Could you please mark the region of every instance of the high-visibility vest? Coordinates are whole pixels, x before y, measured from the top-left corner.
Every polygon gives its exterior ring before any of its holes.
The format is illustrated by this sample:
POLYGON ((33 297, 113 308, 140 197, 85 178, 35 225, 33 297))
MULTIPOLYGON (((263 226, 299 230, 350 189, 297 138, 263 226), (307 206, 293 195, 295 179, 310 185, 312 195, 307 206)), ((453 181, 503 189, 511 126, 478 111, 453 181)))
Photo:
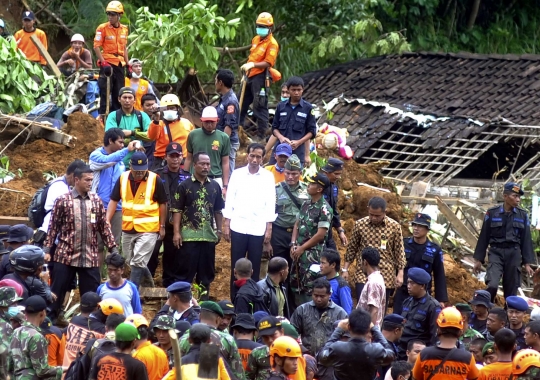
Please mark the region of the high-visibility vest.
MULTIPOLYGON (((143 111, 141 101, 143 96, 147 94, 150 85, 148 81, 144 79, 140 78, 142 79, 139 79, 139 85, 136 91, 136 93, 134 107, 136 110, 143 111)), ((131 84, 130 78, 125 77, 125 86, 130 88, 131 84)))
POLYGON ((159 204, 152 199, 155 191, 157 175, 152 172, 148 172, 148 177, 146 181, 142 181, 139 186, 135 195, 133 195, 129 178, 130 171, 126 171, 121 176, 120 188, 122 201, 122 230, 127 231, 134 230, 141 233, 150 232, 159 232, 160 227, 159 220, 159 204))

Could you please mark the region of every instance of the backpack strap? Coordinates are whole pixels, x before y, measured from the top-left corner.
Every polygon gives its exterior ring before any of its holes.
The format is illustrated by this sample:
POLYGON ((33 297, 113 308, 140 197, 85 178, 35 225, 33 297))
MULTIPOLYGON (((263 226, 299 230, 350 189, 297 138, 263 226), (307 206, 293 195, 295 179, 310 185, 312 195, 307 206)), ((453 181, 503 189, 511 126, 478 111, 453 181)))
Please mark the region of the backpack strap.
POLYGON ((301 210, 301 206, 298 201, 296 197, 293 195, 288 186, 285 182, 281 182, 280 185, 282 188, 288 195, 291 200, 297 208, 299 210, 301 210))
MULTIPOLYGON (((120 109, 113 112, 117 113, 116 114, 116 123, 118 128, 120 128, 120 126, 121 120, 124 115, 123 111, 120 109)), ((139 111, 134 109, 134 114, 136 115, 139 122, 140 128, 142 132, 143 130, 143 126, 142 113, 139 111)))
POLYGON ((426 380, 431 380, 445 364, 452 354, 454 352, 458 349, 454 347, 448 353, 443 359, 432 371, 426 380))

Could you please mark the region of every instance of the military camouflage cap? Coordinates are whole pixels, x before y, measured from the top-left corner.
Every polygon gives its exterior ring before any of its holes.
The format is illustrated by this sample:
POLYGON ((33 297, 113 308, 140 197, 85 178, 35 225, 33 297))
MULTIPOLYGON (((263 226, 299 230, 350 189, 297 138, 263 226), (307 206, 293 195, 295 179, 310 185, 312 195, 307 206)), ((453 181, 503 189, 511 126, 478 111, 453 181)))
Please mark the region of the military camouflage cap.
POLYGON ((12 305, 14 303, 18 301, 22 300, 22 298, 17 296, 15 289, 12 287, 1 287, 0 290, 0 306, 3 307, 8 307, 12 305))
POLYGON ((175 329, 175 321, 172 316, 166 315, 162 315, 158 317, 156 322, 154 326, 154 329, 169 330, 175 329))
POLYGON ((292 154, 287 160, 284 167, 288 170, 302 170, 302 164, 300 160, 296 154, 292 154))

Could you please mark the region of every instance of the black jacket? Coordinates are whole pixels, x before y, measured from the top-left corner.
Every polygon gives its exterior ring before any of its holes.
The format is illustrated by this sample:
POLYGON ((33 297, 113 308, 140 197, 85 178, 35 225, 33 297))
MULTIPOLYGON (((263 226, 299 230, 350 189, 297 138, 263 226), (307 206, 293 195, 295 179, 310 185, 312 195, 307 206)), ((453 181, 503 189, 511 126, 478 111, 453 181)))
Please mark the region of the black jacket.
POLYGON ((15 281, 20 284, 23 288, 23 293, 22 297, 25 301, 28 297, 36 295, 40 296, 46 301, 48 305, 53 302, 50 287, 38 278, 33 276, 28 276, 25 280, 16 273, 12 272, 4 276, 2 279, 10 279, 15 281))
POLYGON ((234 284, 235 295, 234 302, 235 314, 244 313, 253 314, 258 311, 262 311, 269 312, 269 311, 264 301, 265 294, 255 281, 250 278, 242 286, 238 287, 237 282, 236 280, 234 284))
POLYGON ((336 328, 332 335, 318 355, 319 363, 325 366, 334 368, 334 376, 336 380, 371 380, 375 378, 377 371, 377 367, 383 363, 387 364, 394 360, 395 356, 393 351, 384 347, 388 344, 378 329, 377 334, 373 333, 373 341, 378 341, 381 343, 370 343, 363 339, 359 338, 352 338, 346 342, 339 341, 345 331, 340 328, 336 328))
MULTIPOLYGON (((273 316, 278 316, 278 300, 276 292, 276 289, 273 285, 271 280, 268 275, 266 278, 261 280, 257 282, 258 287, 263 290, 264 294, 264 302, 269 311, 269 314, 273 316)), ((284 295, 285 303, 283 313, 285 318, 290 319, 290 313, 288 303, 287 295, 287 291, 285 287, 280 283, 280 287, 284 295)))

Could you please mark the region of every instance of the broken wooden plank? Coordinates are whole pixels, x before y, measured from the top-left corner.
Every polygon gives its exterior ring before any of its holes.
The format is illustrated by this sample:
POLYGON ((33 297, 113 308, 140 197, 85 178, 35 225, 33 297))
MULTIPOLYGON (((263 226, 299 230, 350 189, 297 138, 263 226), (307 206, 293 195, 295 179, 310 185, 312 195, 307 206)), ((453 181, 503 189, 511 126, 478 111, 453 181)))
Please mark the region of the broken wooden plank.
POLYGON ((156 287, 152 288, 145 287, 141 287, 139 291, 140 295, 142 298, 153 299, 167 299, 168 297, 168 293, 166 289, 167 288, 160 288, 156 287))
MULTIPOLYGON (((407 204, 411 202, 411 201, 415 201, 416 203, 424 205, 431 204, 435 205, 437 202, 435 198, 432 198, 432 195, 428 194, 427 193, 426 197, 418 197, 407 195, 402 195, 401 198, 403 204, 407 204)), ((448 205, 454 205, 462 203, 460 198, 443 198, 442 200, 448 205)), ((471 201, 479 205, 490 205, 494 203, 489 199, 478 199, 471 201)))
POLYGON ((32 125, 32 133, 37 137, 46 139, 46 140, 62 144, 74 149, 77 138, 73 136, 66 134, 59 130, 53 127, 49 127, 42 124, 37 125, 32 125))
POLYGON ((31 39, 34 44, 40 53, 45 59, 47 63, 47 64, 57 78, 60 78, 62 74, 61 73, 58 67, 55 62, 50 55, 45 47, 41 42, 36 36, 35 34, 31 34, 31 39))
POLYGON ((0 216, 0 225, 9 225, 24 224, 29 226, 32 227, 32 226, 28 217, 18 217, 4 216, 0 216))
POLYGON ((467 243, 470 247, 474 249, 477 243, 477 238, 469 229, 452 211, 444 201, 440 197, 435 197, 438 207, 441 212, 447 219, 452 224, 453 228, 467 243))

